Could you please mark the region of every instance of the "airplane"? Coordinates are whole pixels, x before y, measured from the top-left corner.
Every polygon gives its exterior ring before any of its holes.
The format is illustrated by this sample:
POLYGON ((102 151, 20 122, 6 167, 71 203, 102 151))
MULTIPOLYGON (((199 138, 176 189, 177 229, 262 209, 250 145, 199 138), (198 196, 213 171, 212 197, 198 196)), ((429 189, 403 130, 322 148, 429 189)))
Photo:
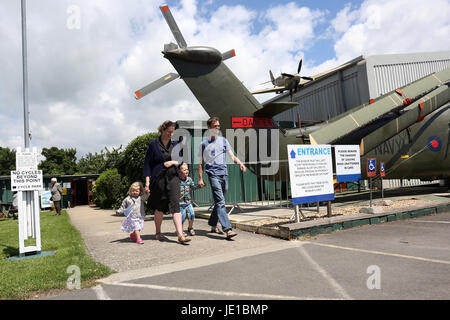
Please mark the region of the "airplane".
POLYGON ((292 102, 292 94, 297 92, 298 89, 302 87, 306 83, 310 81, 314 81, 315 78, 313 77, 300 76, 300 72, 302 67, 302 59, 300 59, 297 71, 297 74, 280 73, 282 74, 276 78, 274 76, 270 69, 269 73, 271 80, 262 84, 270 82, 275 86, 270 88, 253 91, 250 93, 255 94, 259 94, 275 92, 276 94, 282 93, 287 90, 290 92, 291 100, 292 102))
MULTIPOLYGON (((197 47, 188 47, 167 5, 159 7, 178 44, 164 45, 163 55, 171 63, 178 73, 166 79, 164 77, 135 92, 136 99, 140 99, 153 90, 179 77, 183 80, 210 117, 215 116, 220 118, 222 135, 229 129, 235 129, 236 118, 257 119, 270 120, 274 129, 279 131, 278 151, 280 161, 288 160, 287 145, 308 144, 360 144, 361 168, 362 178, 366 178, 366 166, 368 158, 375 158, 386 165, 386 179, 419 179, 429 181, 440 179, 450 180, 450 163, 449 154, 450 132, 450 68, 432 74, 382 96, 369 103, 359 106, 326 121, 296 128, 286 129, 282 128, 273 120, 274 116, 297 105, 297 102, 279 102, 269 101, 261 104, 225 64, 224 60, 234 55, 234 49, 223 55, 217 49, 205 46, 197 47)), ((271 177, 262 176, 257 165, 250 170, 264 179, 288 180, 288 166, 281 166, 279 171, 271 177)), ((256 129, 259 139, 260 129, 256 129)), ((248 160, 248 152, 243 160, 248 160)))

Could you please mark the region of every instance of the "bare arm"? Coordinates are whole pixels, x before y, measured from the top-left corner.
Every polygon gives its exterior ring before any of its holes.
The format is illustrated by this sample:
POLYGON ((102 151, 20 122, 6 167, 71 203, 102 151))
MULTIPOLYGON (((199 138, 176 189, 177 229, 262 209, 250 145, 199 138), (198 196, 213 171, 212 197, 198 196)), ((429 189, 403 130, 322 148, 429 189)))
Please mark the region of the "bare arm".
POLYGON ((205 186, 205 184, 203 180, 203 159, 204 158, 200 157, 200 160, 198 168, 198 172, 199 180, 198 184, 201 188, 205 186))
POLYGON ((244 174, 246 172, 246 168, 244 164, 235 156, 231 150, 230 151, 229 149, 228 154, 235 164, 239 164, 241 170, 244 174))

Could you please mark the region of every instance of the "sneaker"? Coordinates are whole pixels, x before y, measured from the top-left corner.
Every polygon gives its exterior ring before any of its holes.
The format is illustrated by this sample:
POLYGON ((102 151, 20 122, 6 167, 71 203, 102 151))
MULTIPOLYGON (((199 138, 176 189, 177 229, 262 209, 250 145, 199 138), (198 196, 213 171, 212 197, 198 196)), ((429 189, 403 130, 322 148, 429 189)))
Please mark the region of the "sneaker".
POLYGON ((144 244, 144 241, 140 238, 139 237, 136 241, 136 243, 140 244, 144 244))

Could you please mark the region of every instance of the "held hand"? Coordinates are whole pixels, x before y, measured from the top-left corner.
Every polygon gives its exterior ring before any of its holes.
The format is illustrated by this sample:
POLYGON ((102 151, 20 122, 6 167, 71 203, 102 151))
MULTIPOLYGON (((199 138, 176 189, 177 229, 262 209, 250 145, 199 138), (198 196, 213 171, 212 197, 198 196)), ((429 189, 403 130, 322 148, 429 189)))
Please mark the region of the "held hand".
POLYGON ((150 190, 149 185, 146 185, 145 188, 145 193, 148 194, 150 193, 150 190))
POLYGON ((202 179, 200 179, 198 183, 201 189, 202 188, 206 186, 202 179))
POLYGON ((241 163, 240 165, 240 169, 244 174, 246 172, 246 168, 244 164, 241 163))

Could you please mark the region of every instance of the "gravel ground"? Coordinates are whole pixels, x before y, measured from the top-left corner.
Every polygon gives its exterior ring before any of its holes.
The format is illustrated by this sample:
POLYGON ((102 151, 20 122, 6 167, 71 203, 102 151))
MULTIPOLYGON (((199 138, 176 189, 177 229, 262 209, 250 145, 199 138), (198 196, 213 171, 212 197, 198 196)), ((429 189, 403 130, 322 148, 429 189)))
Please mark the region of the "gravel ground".
MULTIPOLYGON (((279 225, 285 224, 290 222, 290 216, 286 216, 284 217, 272 218, 257 220, 249 221, 245 223, 255 226, 269 227, 270 228, 279 229, 279 225)), ((359 213, 360 209, 365 206, 348 206, 344 207, 332 207, 332 216, 346 216, 359 213)), ((421 200, 410 199, 406 200, 401 200, 393 201, 391 205, 384 207, 391 209, 403 207, 407 207, 425 204, 431 201, 426 200, 421 200)), ((313 220, 322 218, 327 216, 326 208, 321 207, 319 212, 303 211, 303 215, 307 218, 304 220, 313 220)), ((372 205, 375 206, 380 205, 378 201, 374 201, 372 205)))

